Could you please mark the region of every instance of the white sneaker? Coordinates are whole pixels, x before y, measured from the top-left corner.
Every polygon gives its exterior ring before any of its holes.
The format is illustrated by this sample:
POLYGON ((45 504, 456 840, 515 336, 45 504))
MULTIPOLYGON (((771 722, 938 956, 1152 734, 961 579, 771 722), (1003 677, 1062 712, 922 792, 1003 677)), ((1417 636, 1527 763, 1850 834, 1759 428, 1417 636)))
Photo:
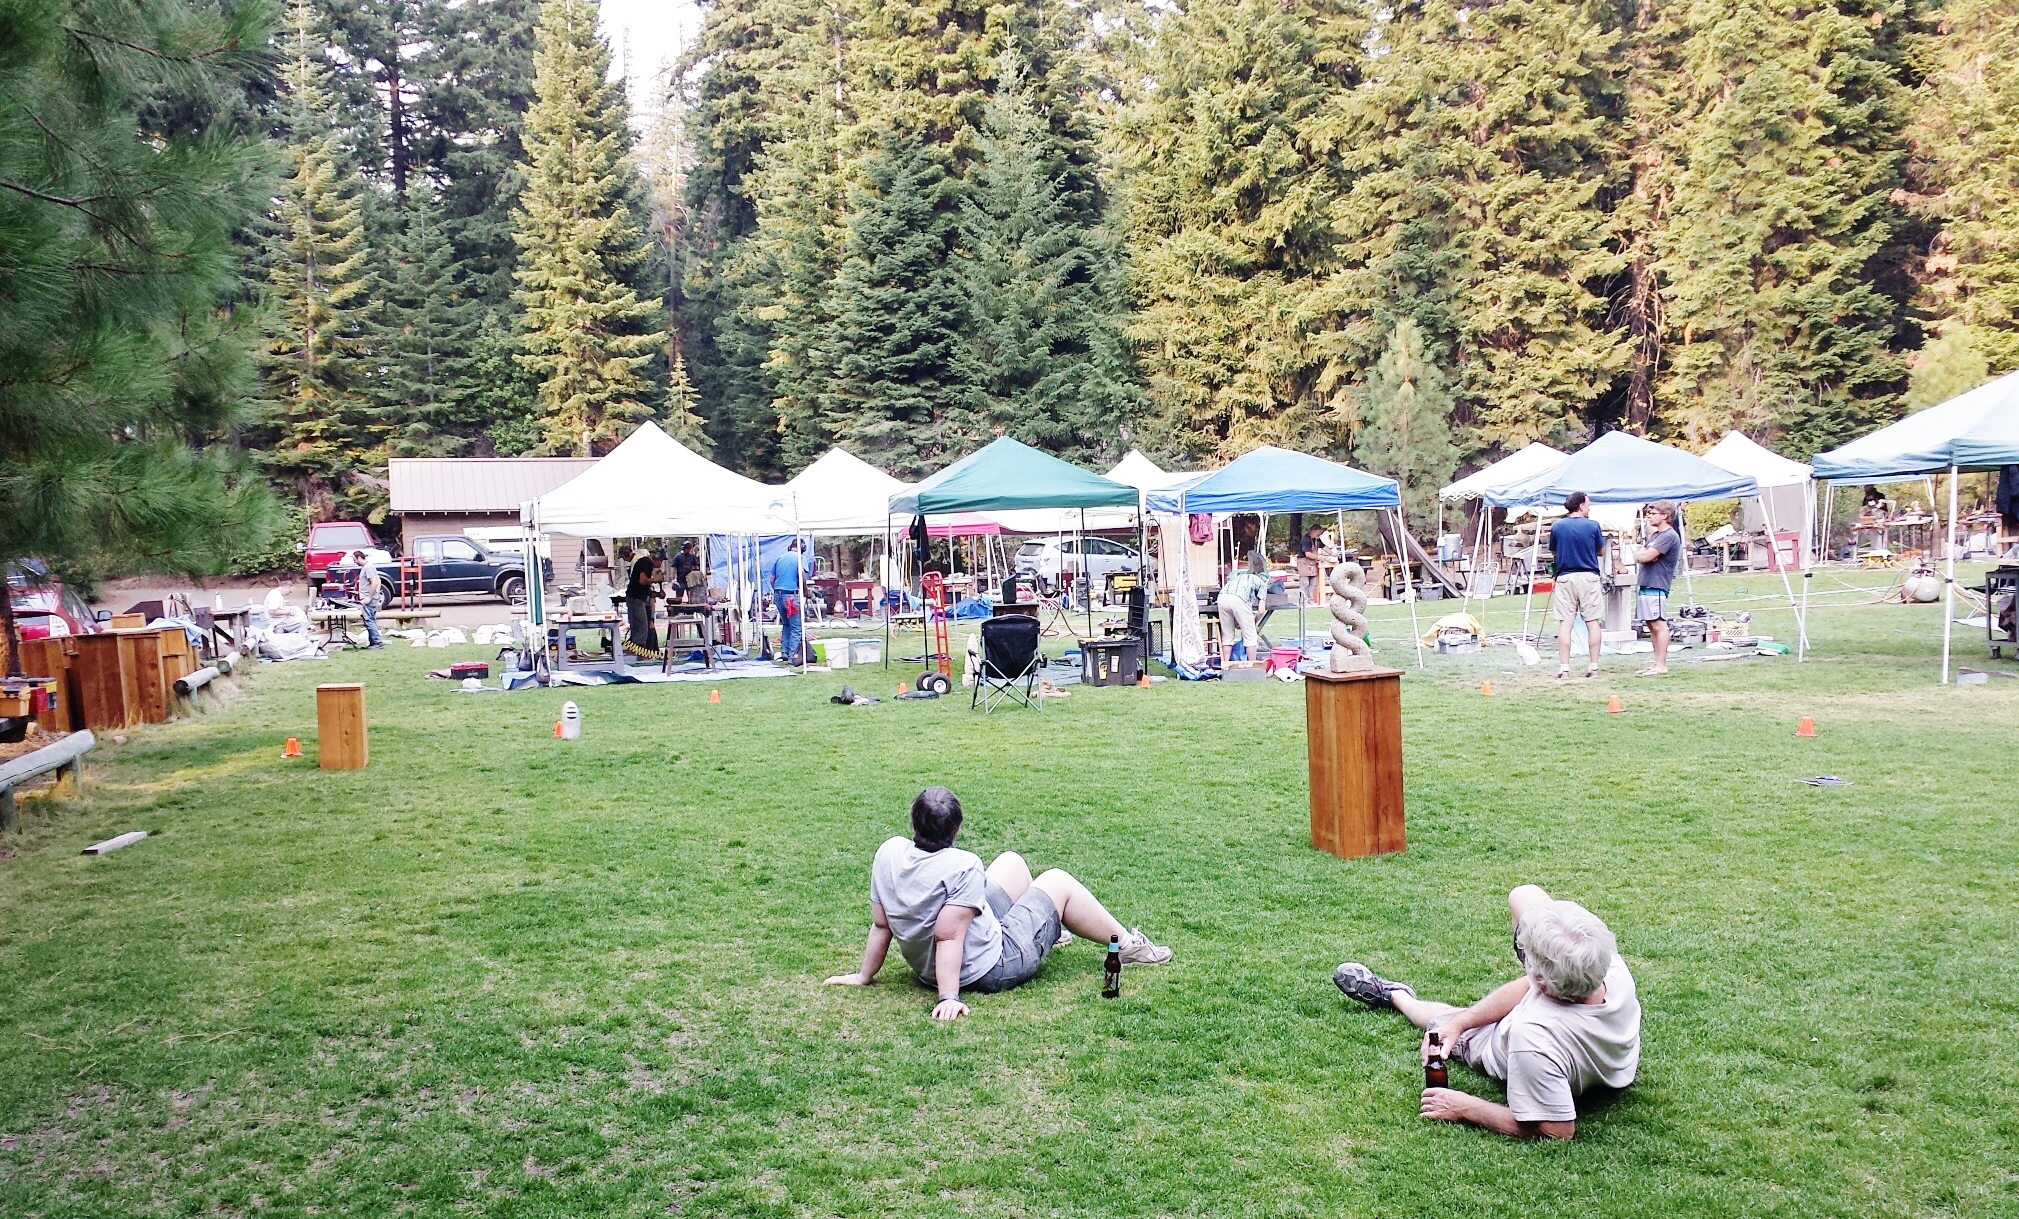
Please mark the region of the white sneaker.
POLYGON ((1122 944, 1120 959, 1124 965, 1157 965, 1170 962, 1174 955, 1171 949, 1154 943, 1138 929, 1128 929, 1128 939, 1122 944))

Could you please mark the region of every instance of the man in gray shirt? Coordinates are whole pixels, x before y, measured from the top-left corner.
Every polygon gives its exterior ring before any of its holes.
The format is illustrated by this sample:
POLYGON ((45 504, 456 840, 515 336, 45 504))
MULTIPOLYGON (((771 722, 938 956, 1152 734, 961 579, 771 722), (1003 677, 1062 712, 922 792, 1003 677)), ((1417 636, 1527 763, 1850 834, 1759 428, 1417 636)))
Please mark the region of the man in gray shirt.
POLYGON ((365 550, 355 550, 352 557, 357 566, 356 594, 367 636, 367 649, 380 649, 384 647, 377 620, 377 598, 379 591, 379 575, 376 564, 365 550))
POLYGON ((1668 674, 1667 654, 1672 632, 1667 616, 1666 604, 1681 557, 1682 544, 1679 532, 1675 529, 1676 511, 1674 504, 1665 500, 1651 503, 1646 509, 1651 533, 1636 553, 1638 584, 1636 618, 1647 625, 1654 652, 1653 664, 1638 672, 1643 678, 1668 674))
POLYGON ((1011 989, 1029 980, 1063 937, 1061 927, 1103 945, 1119 937, 1124 964, 1153 965, 1170 961, 1172 950, 1152 943, 1140 930, 1125 929, 1076 878, 1055 868, 1033 878, 1022 856, 1006 851, 984 868, 978 855, 953 847, 964 816, 958 799, 944 786, 924 790, 911 804, 912 838, 893 837, 880 846, 872 866, 870 890, 871 926, 860 970, 826 979, 828 985, 861 986, 870 984, 883 965, 893 940, 921 985, 936 987, 939 998, 932 1014, 938 1020, 954 1020, 970 1012, 958 995, 963 988, 988 993, 1011 989))

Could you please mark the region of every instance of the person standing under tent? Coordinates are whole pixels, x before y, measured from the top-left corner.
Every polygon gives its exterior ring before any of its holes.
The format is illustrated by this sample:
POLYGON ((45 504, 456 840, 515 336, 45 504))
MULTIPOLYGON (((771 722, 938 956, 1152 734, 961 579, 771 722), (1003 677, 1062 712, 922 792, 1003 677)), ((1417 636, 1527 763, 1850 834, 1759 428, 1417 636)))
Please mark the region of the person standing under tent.
POLYGON ((639 554, 631 564, 629 580, 624 591, 630 640, 637 647, 651 651, 657 651, 658 643, 652 602, 656 592, 655 586, 660 577, 655 573, 656 561, 650 553, 639 554))
POLYGON ((670 595, 671 600, 684 602, 693 599, 691 589, 696 585, 695 576, 700 562, 692 538, 682 542, 679 552, 671 560, 674 577, 674 589, 670 595))
POLYGON ((1258 549, 1251 551, 1248 566, 1229 577, 1219 593, 1216 604, 1221 624, 1221 638, 1229 653, 1237 630, 1244 647, 1244 659, 1253 660, 1257 658, 1259 647, 1257 608, 1267 594, 1268 584, 1262 552, 1258 549))
POLYGON ((360 608, 364 628, 366 632, 368 649, 382 649, 384 645, 377 619, 377 600, 379 589, 379 573, 375 562, 365 550, 355 550, 352 554, 353 563, 357 564, 356 583, 357 602, 360 608))
POLYGON ((801 563, 799 538, 794 537, 768 568, 767 580, 781 625, 780 655, 783 663, 801 664, 802 629, 801 614, 801 563))
POLYGON ((1302 603, 1306 606, 1320 604, 1323 585, 1323 565, 1336 557, 1330 550, 1324 539, 1322 525, 1311 525, 1298 543, 1296 566, 1301 582, 1302 603))
POLYGON ((1676 512, 1674 504, 1665 500, 1652 503, 1647 510, 1651 533, 1637 552, 1639 590, 1637 599, 1636 618, 1647 625, 1654 651, 1654 663, 1638 672, 1643 678, 1668 674, 1667 655, 1672 633, 1666 614, 1666 603, 1681 556, 1681 536, 1674 527, 1676 512))
POLYGON ((1604 546, 1603 529, 1589 517, 1589 498, 1584 492, 1573 492, 1565 499, 1566 516, 1552 525, 1550 534, 1555 573, 1552 609, 1558 619, 1559 681, 1569 677, 1573 620, 1581 616, 1587 625, 1589 661, 1585 677, 1592 678, 1599 674, 1604 610, 1604 593, 1599 559, 1604 546))

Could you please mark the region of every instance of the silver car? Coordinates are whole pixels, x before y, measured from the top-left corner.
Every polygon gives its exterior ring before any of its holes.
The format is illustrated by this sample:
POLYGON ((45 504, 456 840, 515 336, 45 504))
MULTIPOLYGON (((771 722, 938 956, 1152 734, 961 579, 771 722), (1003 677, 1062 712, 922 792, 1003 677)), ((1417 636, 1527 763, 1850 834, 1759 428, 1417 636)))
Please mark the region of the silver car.
POLYGON ((1063 570, 1076 578, 1084 569, 1091 577, 1092 588, 1100 589, 1113 574, 1140 570, 1140 558, 1135 548, 1103 537, 1088 536, 1083 538, 1061 537, 1026 541, 1016 552, 1013 565, 1019 574, 1035 575, 1047 588, 1058 588, 1063 570))

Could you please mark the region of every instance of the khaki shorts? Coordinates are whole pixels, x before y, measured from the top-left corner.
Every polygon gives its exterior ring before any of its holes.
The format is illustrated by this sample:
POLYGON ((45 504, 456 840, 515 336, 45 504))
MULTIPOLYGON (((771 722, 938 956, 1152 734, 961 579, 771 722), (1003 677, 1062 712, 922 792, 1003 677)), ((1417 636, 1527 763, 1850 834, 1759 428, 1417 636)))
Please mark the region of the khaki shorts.
POLYGON ((1601 577, 1594 572, 1571 572, 1556 576, 1551 608, 1560 621, 1569 621, 1574 617, 1581 617, 1588 622, 1596 622, 1604 618, 1604 598, 1601 577))

